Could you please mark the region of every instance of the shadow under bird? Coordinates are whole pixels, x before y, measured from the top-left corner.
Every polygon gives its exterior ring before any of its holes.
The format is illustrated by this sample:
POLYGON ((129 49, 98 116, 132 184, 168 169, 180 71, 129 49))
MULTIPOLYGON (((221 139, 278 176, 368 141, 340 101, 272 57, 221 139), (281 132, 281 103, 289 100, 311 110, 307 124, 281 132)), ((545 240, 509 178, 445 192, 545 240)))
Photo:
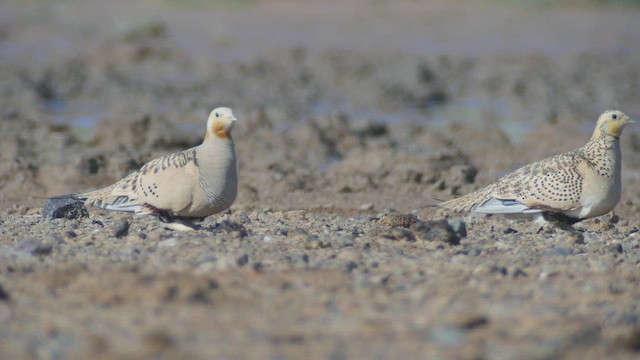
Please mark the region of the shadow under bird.
POLYGON ((504 176, 486 187, 461 197, 444 202, 437 206, 457 212, 469 212, 518 216, 524 216, 534 220, 567 222, 571 224, 585 219, 603 215, 614 209, 621 197, 621 152, 619 139, 625 126, 636 122, 619 110, 607 110, 599 116, 591 139, 580 149, 553 156, 526 166, 504 176))
POLYGON ((236 120, 231 108, 221 107, 213 110, 208 118, 206 133, 203 143, 195 147, 151 160, 139 169, 112 185, 90 192, 64 195, 56 198, 68 198, 81 201, 88 205, 108 210, 130 212, 138 214, 156 214, 163 221, 170 221, 201 218, 218 213, 230 207, 236 198, 237 188, 236 156, 231 131, 236 120))

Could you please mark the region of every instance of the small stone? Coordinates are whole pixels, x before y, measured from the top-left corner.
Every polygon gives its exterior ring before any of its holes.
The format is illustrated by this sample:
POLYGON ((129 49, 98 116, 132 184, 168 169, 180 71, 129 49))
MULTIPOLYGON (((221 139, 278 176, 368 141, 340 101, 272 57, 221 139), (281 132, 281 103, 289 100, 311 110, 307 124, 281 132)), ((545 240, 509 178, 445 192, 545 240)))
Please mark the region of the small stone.
POLYGON ((8 292, 4 289, 4 288, 0 283, 0 301, 8 301, 10 300, 10 296, 8 292))
POLYGON ((339 241, 339 242, 342 246, 343 247, 349 247, 353 246, 353 239, 347 237, 345 238, 341 238, 339 241))
POLYGON ((246 254, 243 255, 236 259, 236 264, 240 267, 242 267, 248 263, 249 259, 248 255, 246 254))
POLYGON ((544 255, 547 256, 569 256, 574 254, 575 253, 573 249, 572 248, 562 247, 554 247, 556 248, 551 248, 544 251, 544 255))
POLYGON ((43 241, 31 238, 28 238, 19 243, 15 248, 15 251, 28 254, 35 255, 49 255, 52 251, 52 244, 48 243, 44 243, 43 241))
POLYGON ((560 232, 558 235, 558 241, 561 242, 565 243, 567 245, 580 245, 585 244, 585 241, 583 233, 575 231, 570 231, 572 232, 560 232))
POLYGON ((249 217, 245 212, 241 211, 238 211, 230 215, 229 220, 230 218, 230 222, 243 225, 251 224, 251 221, 249 217))
POLYGON ((346 270, 349 274, 350 273, 359 266, 358 265, 358 264, 353 261, 349 261, 346 265, 346 270))
POLYGON ((76 219, 89 216, 88 212, 83 202, 68 198, 50 198, 45 204, 42 211, 42 217, 50 219, 59 218, 76 219))
POLYGON ((417 216, 412 214, 404 214, 392 213, 386 215, 381 219, 379 220, 379 224, 384 226, 391 227, 402 227, 407 228, 409 227, 418 221, 417 216))
POLYGON ((246 229, 242 224, 236 223, 231 222, 226 220, 223 220, 216 224, 214 228, 215 232, 223 232, 221 233, 232 235, 233 237, 242 238, 247 237, 248 233, 246 229))
POLYGON ((471 330, 488 325, 489 324, 489 320, 486 316, 482 315, 468 315, 459 318, 455 322, 460 329, 471 330))
POLYGON ((361 210, 370 211, 374 209, 374 204, 372 203, 365 203, 360 206, 360 208, 361 210))
POLYGON ((618 347, 622 347, 635 352, 640 352, 640 328, 636 328, 631 331, 632 332, 616 342, 618 347))
POLYGON ((427 241, 439 241, 447 243, 451 245, 458 245, 460 242, 460 238, 446 220, 441 220, 437 221, 424 221, 426 222, 419 221, 412 226, 411 229, 420 234, 421 238, 427 241))
POLYGON ((492 274, 499 274, 504 276, 508 275, 508 270, 506 267, 494 265, 490 267, 489 272, 492 274))
POLYGON ((466 223, 463 221, 459 219, 448 219, 447 222, 452 228, 455 233, 460 237, 463 238, 467 236, 466 223))
POLYGON ((115 225, 114 230, 114 236, 117 238, 123 237, 127 235, 129 230, 130 225, 128 221, 126 219, 122 219, 124 220, 121 220, 115 225))
POLYGON ((612 252, 619 254, 623 253, 623 248, 621 244, 619 243, 617 244, 612 244, 610 248, 612 252))
POLYGON ((508 227, 502 232, 505 234, 519 233, 518 232, 518 231, 510 227, 508 227))
POLYGON ((177 245, 178 245, 178 240, 175 238, 169 238, 169 239, 159 242, 158 245, 160 247, 173 247, 177 245))
POLYGON ((414 242, 416 239, 413 233, 405 228, 395 227, 390 229, 382 231, 379 235, 385 238, 392 240, 403 240, 411 242, 414 242))
POLYGON ((430 340, 437 344, 437 345, 451 347, 457 347, 462 345, 465 341, 466 337, 464 333, 459 329, 455 327, 451 326, 444 326, 434 329, 430 334, 430 340))
POLYGON ((523 277, 527 277, 528 275, 525 271, 519 268, 516 268, 513 273, 512 275, 514 278, 523 277))

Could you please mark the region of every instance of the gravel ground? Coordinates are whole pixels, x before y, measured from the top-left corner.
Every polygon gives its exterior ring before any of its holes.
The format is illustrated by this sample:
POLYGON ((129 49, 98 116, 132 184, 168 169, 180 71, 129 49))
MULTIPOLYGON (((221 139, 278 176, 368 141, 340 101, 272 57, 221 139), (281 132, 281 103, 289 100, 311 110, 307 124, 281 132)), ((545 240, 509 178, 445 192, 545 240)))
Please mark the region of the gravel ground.
POLYGON ((0 359, 263 358, 456 358, 469 359, 636 358, 640 349, 640 130, 630 126, 623 135, 623 197, 614 213, 579 223, 572 232, 496 217, 450 214, 432 205, 478 188, 527 163, 584 145, 600 112, 616 107, 637 119, 640 115, 639 7, 576 1, 552 5, 490 1, 469 3, 351 0, 327 6, 325 2, 147 0, 134 3, 26 0, 0 3, 0 246, 0 359), (214 106, 231 106, 239 119, 233 134, 239 159, 239 197, 229 211, 203 220, 198 231, 187 233, 171 231, 154 218, 79 208, 54 218, 42 215, 46 197, 107 186, 154 157, 197 145, 203 138, 205 117, 214 106))

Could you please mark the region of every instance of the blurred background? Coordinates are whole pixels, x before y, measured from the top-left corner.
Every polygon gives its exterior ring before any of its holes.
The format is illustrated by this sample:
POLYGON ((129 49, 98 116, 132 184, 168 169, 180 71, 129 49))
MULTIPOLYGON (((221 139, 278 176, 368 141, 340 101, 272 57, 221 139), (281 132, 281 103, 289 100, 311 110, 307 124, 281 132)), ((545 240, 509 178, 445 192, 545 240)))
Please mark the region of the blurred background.
MULTIPOLYGON (((198 143, 202 137, 204 119, 214 106, 232 106, 241 120, 236 130, 244 182, 239 205, 271 200, 268 193, 285 179, 282 191, 325 189, 350 192, 385 189, 385 181, 393 188, 428 195, 444 190, 443 196, 455 195, 479 173, 480 184, 527 162, 583 144, 588 139, 598 114, 609 108, 619 108, 634 117, 640 112, 640 40, 639 3, 635 1, 417 1, 351 0, 347 1, 195 0, 80 1, 3 1, 0 5, 0 98, 3 142, 0 183, 0 199, 15 203, 26 191, 48 196, 109 183, 154 156, 198 143), (434 161, 440 162, 443 150, 448 161, 426 170, 441 172, 455 165, 465 166, 455 180, 425 175, 425 155, 439 154, 434 161), (399 179, 383 180, 378 174, 403 172, 399 179), (403 157, 407 170, 388 165, 397 162, 400 151, 403 157), (371 149, 387 149, 393 153, 376 154, 371 160, 371 149), (410 184, 408 188, 396 188, 397 182, 410 184)), ((640 145, 634 128, 627 139, 637 151, 640 145)))

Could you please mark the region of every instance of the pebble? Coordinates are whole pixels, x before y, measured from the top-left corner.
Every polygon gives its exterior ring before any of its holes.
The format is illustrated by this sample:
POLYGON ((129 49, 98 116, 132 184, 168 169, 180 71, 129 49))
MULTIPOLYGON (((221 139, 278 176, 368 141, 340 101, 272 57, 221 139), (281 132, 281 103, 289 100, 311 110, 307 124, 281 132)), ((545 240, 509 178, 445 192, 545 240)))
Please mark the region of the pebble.
POLYGON ((505 234, 519 233, 518 232, 518 231, 510 227, 508 227, 502 232, 505 234))
POLYGON ((114 236, 117 238, 123 237, 127 235, 129 230, 130 224, 126 219, 122 219, 124 220, 121 220, 117 223, 116 224, 114 228, 114 236))
POLYGON ((460 238, 446 220, 440 220, 436 221, 419 221, 410 228, 421 235, 420 236, 423 240, 430 241, 437 241, 444 242, 450 245, 458 245, 460 242, 460 238))
POLYGON ((169 239, 159 242, 158 245, 160 247, 173 247, 177 245, 178 245, 178 240, 175 238, 169 238, 169 239))
POLYGON ((384 226, 391 227, 402 227, 407 228, 409 227, 418 221, 417 216, 412 214, 406 214, 392 213, 383 216, 379 221, 379 224, 384 226))
POLYGON ((67 198, 50 198, 45 204, 42 211, 42 217, 50 219, 61 218, 72 219, 76 219, 89 216, 88 212, 83 202, 67 198))
POLYGON ((248 263, 249 259, 248 255, 246 254, 243 255, 236 259, 236 264, 240 267, 242 267, 248 263))
POLYGON ((570 232, 566 232, 562 231, 564 232, 559 232, 557 236, 557 242, 561 243, 560 242, 570 246, 572 245, 581 244, 585 244, 585 240, 584 235, 580 232, 574 231, 570 232))
POLYGON ((466 237, 467 236, 466 223, 463 221, 459 219, 448 219, 447 222, 451 227, 456 234, 462 238, 466 237))
POLYGON ((374 209, 374 204, 372 203, 365 203, 360 206, 360 208, 361 210, 370 211, 374 209))
POLYGON ((461 330, 455 327, 451 326, 442 326, 433 330, 430 334, 430 340, 441 346, 454 347, 461 346, 465 342, 466 338, 465 333, 461 330))
POLYGON ((234 223, 244 225, 251 224, 251 222, 250 218, 245 212, 241 211, 238 211, 232 214, 231 214, 229 218, 232 223, 234 223))
POLYGON ((0 301, 8 301, 10 300, 10 296, 9 294, 1 284, 0 285, 0 301))

